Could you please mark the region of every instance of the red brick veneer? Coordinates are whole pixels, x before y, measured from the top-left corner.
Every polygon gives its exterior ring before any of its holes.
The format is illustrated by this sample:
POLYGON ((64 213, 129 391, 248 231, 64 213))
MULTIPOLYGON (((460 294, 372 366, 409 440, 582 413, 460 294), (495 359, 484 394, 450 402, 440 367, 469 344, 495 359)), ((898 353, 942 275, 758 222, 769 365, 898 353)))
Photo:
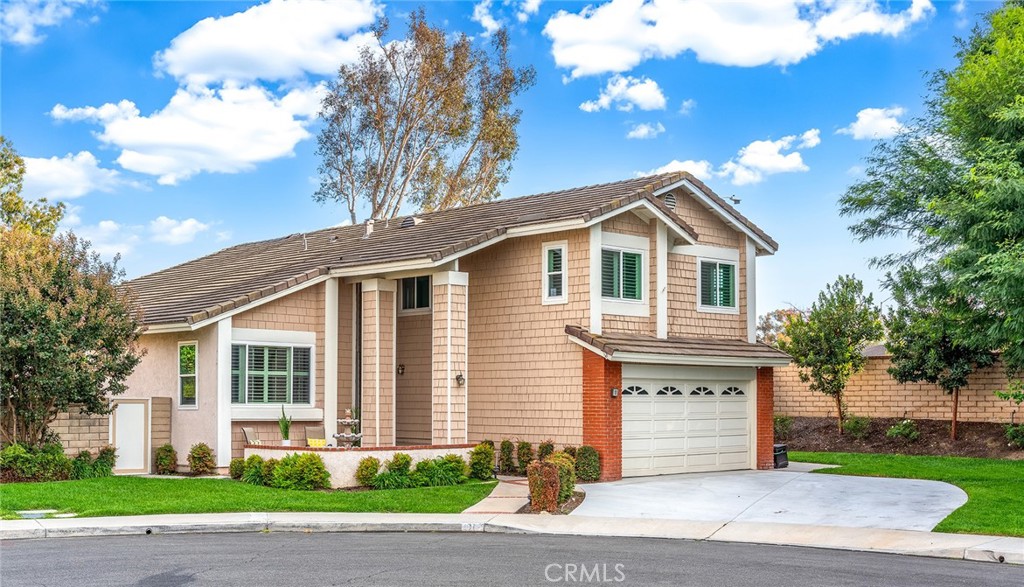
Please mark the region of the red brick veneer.
POLYGON ((762 367, 757 369, 756 411, 757 445, 757 469, 772 469, 774 465, 773 445, 774 441, 773 419, 774 411, 774 367, 762 367))
POLYGON ((600 481, 608 481, 622 479, 622 418, 621 395, 611 398, 611 388, 622 389, 621 363, 609 361, 586 349, 582 349, 583 377, 582 411, 583 415, 583 444, 593 446, 600 455, 602 468, 600 481))

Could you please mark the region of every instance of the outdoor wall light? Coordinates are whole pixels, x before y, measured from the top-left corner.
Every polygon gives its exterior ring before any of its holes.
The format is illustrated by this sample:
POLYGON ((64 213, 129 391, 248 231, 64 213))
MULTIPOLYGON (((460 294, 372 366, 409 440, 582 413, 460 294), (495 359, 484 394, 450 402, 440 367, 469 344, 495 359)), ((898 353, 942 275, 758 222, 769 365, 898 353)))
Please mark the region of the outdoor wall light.
POLYGON ((397 367, 397 374, 400 375, 404 375, 405 369, 405 365, 400 363, 397 367))
POLYGON ((458 385, 461 386, 465 384, 465 378, 462 373, 460 373, 456 375, 455 380, 458 385))
POLYGON ((611 397, 615 398, 619 396, 619 391, 620 391, 617 387, 613 387, 611 390, 611 397))

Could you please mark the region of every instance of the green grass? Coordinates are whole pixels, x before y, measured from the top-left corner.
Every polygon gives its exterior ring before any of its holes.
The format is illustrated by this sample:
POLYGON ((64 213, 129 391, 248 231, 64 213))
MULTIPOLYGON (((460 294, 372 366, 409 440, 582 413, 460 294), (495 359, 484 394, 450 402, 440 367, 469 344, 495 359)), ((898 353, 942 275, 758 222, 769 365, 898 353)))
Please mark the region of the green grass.
POLYGON ((0 517, 15 518, 14 510, 55 509, 62 513, 73 512, 83 517, 179 513, 266 512, 304 511, 309 512, 458 513, 486 497, 495 486, 495 482, 470 482, 458 486, 392 490, 346 492, 294 491, 255 486, 227 479, 171 479, 124 477, 110 477, 97 479, 42 483, 13 483, 0 485, 0 517))
POLYGON ((794 461, 841 465, 840 467, 820 470, 816 473, 847 475, 935 480, 952 484, 964 490, 968 496, 968 502, 942 521, 934 530, 938 532, 989 534, 1024 537, 1024 461, 954 457, 808 452, 790 452, 789 458, 794 461))

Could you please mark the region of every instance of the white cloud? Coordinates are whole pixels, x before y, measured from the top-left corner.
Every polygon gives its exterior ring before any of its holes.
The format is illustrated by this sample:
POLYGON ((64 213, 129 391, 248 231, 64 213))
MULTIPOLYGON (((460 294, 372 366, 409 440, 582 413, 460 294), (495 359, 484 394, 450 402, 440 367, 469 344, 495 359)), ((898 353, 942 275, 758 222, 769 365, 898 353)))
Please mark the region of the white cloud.
POLYGON ((686 161, 673 160, 667 164, 647 172, 638 172, 637 176, 654 175, 672 172, 685 171, 690 173, 699 180, 709 180, 713 175, 713 166, 709 161, 705 160, 696 161, 694 160, 684 160, 686 161))
POLYGON ((149 229, 153 241, 173 245, 185 244, 193 241, 197 234, 210 228, 210 224, 205 224, 192 217, 181 221, 161 216, 149 222, 149 229))
POLYGON ((696 100, 692 99, 685 99, 681 104, 679 110, 679 114, 685 115, 689 115, 696 108, 697 104, 696 100))
POLYGON ((124 101, 117 105, 107 104, 100 107, 68 108, 58 104, 50 113, 57 120, 88 120, 99 124, 104 128, 97 136, 104 143, 122 149, 117 161, 125 169, 158 177, 158 183, 171 186, 200 172, 235 173, 252 169, 255 164, 293 155, 295 144, 312 136, 306 128, 317 114, 321 87, 296 89, 279 98, 259 86, 227 87, 217 90, 179 89, 165 108, 143 117, 133 103, 124 101))
POLYGON ((825 44, 868 34, 896 36, 935 10, 929 0, 914 0, 911 6, 902 12, 884 12, 877 0, 776 0, 756 2, 722 2, 715 0, 613 0, 597 7, 589 4, 576 13, 561 10, 550 19, 543 31, 552 41, 552 52, 557 66, 569 69, 572 78, 605 73, 623 73, 652 58, 670 58, 691 50, 699 61, 721 65, 749 67, 772 64, 782 66, 798 63, 821 49, 825 44))
POLYGON ((219 231, 215 233, 215 239, 218 243, 227 241, 231 239, 233 235, 232 231, 226 230, 224 231, 219 231))
POLYGON ((483 36, 489 36, 500 29, 501 25, 494 17, 491 13, 492 0, 483 0, 474 6, 471 20, 481 25, 484 30, 483 36))
POLYGON ((838 130, 837 133, 850 135, 857 140, 874 140, 891 138, 904 128, 897 118, 905 114, 905 109, 901 107, 893 107, 891 108, 866 108, 859 111, 856 120, 848 126, 838 130))
POLYGON ((101 168, 95 156, 88 151, 82 151, 76 154, 69 153, 63 157, 38 158, 24 157, 26 169, 24 181, 24 193, 33 198, 64 199, 76 198, 94 191, 110 192, 122 185, 130 183, 125 181, 117 170, 101 168))
POLYGON ((99 0, 5 0, 3 9, 0 13, 0 38, 10 44, 26 46, 37 44, 46 38, 38 29, 57 26, 72 16, 79 7, 96 5, 99 0))
POLYGON ((536 14, 539 10, 542 0, 521 0, 519 10, 517 14, 517 18, 519 22, 524 23, 528 21, 531 16, 536 14))
POLYGON ((272 0, 228 16, 203 19, 173 39, 168 48, 153 57, 156 68, 190 85, 206 85, 228 81, 239 82, 291 80, 301 78, 308 73, 326 75, 335 74, 340 63, 356 61, 360 47, 375 41, 370 33, 358 31, 373 23, 381 8, 372 0, 334 0, 327 2, 316 0, 272 0))
POLYGON ((124 226, 112 220, 103 220, 94 225, 80 225, 74 228, 75 235, 90 242, 93 251, 105 257, 112 257, 116 255, 129 255, 141 238, 137 235, 138 227, 124 226))
POLYGON ((579 108, 586 112, 595 112, 607 109, 613 106, 622 111, 631 111, 635 106, 641 110, 660 110, 665 108, 667 100, 657 83, 652 79, 644 77, 638 78, 627 76, 615 75, 609 80, 597 99, 581 103, 579 108))
POLYGON ((626 139, 652 139, 665 132, 665 127, 660 123, 651 124, 647 123, 636 124, 627 134, 626 139))
POLYGON ((815 147, 821 143, 820 134, 820 130, 815 128, 804 132, 800 137, 800 142, 797 147, 801 149, 811 148, 815 147))
POLYGON ((963 14, 966 10, 967 0, 957 0, 952 8, 953 12, 959 15, 963 14))

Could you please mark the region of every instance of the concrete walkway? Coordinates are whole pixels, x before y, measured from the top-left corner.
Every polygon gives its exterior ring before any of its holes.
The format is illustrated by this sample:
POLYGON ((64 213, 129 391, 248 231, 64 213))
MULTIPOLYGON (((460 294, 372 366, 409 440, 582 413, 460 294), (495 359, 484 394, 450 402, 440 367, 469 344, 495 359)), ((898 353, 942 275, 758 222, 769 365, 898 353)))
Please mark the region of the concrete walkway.
POLYGON ((468 514, 513 514, 529 503, 529 488, 527 479, 520 477, 498 476, 499 483, 488 497, 463 511, 468 514))
POLYGON ((967 502, 967 496, 959 487, 936 481, 810 474, 811 470, 822 466, 794 463, 787 469, 768 471, 743 471, 660 476, 586 485, 587 498, 571 515, 576 516, 667 519, 725 523, 734 522, 929 531, 956 509, 967 502))

